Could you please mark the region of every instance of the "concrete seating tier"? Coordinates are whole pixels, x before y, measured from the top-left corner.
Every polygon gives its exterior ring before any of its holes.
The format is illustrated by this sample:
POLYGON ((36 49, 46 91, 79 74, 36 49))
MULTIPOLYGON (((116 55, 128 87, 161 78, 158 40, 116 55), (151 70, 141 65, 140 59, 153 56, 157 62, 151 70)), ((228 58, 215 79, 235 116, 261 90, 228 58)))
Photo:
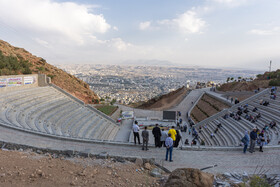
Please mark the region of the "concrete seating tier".
POLYGON ((275 100, 270 98, 270 91, 271 90, 267 89, 263 91, 240 103, 235 105, 230 108, 223 111, 195 125, 197 132, 200 126, 201 128, 201 133, 199 133, 200 139, 203 139, 205 143, 205 146, 241 146, 241 139, 244 135, 245 131, 249 132, 255 127, 262 129, 272 121, 276 121, 277 125, 274 129, 269 128, 266 132, 266 136, 269 137, 270 141, 269 145, 277 145, 280 140, 280 135, 279 137, 280 129, 280 101, 279 92, 276 93, 277 97, 275 100), (241 114, 241 119, 238 121, 231 117, 224 119, 223 117, 226 113, 230 114, 231 112, 236 113, 239 106, 245 106, 243 105, 248 104, 249 115, 256 116, 260 113, 261 117, 254 123, 246 119, 245 118, 245 113, 241 114), (269 101, 269 106, 260 105, 260 100, 269 101), (218 124, 222 124, 222 128, 221 126, 215 134, 214 132, 216 129, 218 124), (256 107, 259 109, 255 112, 251 111, 256 107), (215 135, 211 138, 212 133, 215 135))
POLYGON ((85 106, 53 87, 48 86, 46 87, 38 87, 8 92, 1 93, 0 104, 0 123, 3 125, 15 127, 34 132, 43 133, 61 137, 61 136, 66 137, 84 139, 113 140, 120 128, 112 120, 96 111, 85 106))

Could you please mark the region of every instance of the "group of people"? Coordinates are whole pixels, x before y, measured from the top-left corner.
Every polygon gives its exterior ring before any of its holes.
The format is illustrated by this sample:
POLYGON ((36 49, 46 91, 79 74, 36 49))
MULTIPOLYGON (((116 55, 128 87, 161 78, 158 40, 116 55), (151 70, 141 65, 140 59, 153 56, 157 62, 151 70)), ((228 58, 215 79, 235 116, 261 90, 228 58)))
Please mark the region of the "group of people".
POLYGON ((269 137, 266 137, 265 133, 265 129, 259 130, 256 126, 248 135, 248 131, 245 131, 245 135, 244 136, 241 140, 244 145, 243 152, 245 154, 248 147, 248 145, 250 145, 249 150, 250 154, 251 153, 255 152, 255 143, 256 145, 256 142, 259 147, 259 151, 262 152, 263 152, 263 145, 264 147, 265 143, 269 143, 269 137))
MULTIPOLYGON (((230 117, 231 117, 236 120, 238 121, 241 120, 241 117, 243 113, 245 114, 244 118, 249 121, 253 123, 257 122, 260 117, 261 119, 261 114, 259 111, 257 115, 253 115, 248 112, 250 112, 248 108, 248 104, 243 105, 245 106, 239 106, 237 112, 232 112, 229 114, 226 113, 223 117, 225 119, 229 118, 230 117)), ((255 107, 252 109, 252 113, 253 111, 254 113, 258 111, 257 107, 255 107)))
MULTIPOLYGON (((238 98, 233 99, 233 97, 231 97, 231 102, 232 104, 234 99, 234 104, 238 104, 240 102, 238 98)), ((227 101, 229 99, 228 95, 227 97, 227 101)))
MULTIPOLYGON (((168 155, 169 157, 169 161, 171 162, 173 161, 172 158, 173 147, 178 147, 179 143, 181 139, 181 136, 178 130, 177 129, 176 131, 174 126, 171 127, 168 132, 164 130, 164 128, 161 129, 157 123, 153 129, 152 128, 152 133, 154 137, 155 147, 161 148, 162 146, 166 147, 166 162, 168 159, 168 155)), ((143 143, 142 148, 142 150, 149 150, 148 148, 149 136, 149 132, 147 126, 145 126, 144 129, 141 134, 143 143)), ((136 145, 136 140, 138 140, 138 144, 141 144, 140 140, 140 136, 139 133, 140 129, 136 120, 133 125, 134 142, 136 145)))

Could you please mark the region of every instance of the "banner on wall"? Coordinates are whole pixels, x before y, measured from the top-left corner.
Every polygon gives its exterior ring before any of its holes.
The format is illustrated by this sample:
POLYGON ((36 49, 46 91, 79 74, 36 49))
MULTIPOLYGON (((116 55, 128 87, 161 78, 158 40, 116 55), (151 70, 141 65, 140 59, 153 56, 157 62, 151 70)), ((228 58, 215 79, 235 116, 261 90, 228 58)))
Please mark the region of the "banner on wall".
POLYGON ((8 86, 7 85, 7 79, 5 78, 0 78, 0 88, 8 86))
POLYGON ((21 86, 22 84, 22 77, 17 77, 15 78, 8 78, 7 81, 7 86, 10 87, 17 86, 21 86))
POLYGON ((24 85, 33 84, 36 82, 36 77, 35 76, 31 76, 29 77, 24 77, 24 85))

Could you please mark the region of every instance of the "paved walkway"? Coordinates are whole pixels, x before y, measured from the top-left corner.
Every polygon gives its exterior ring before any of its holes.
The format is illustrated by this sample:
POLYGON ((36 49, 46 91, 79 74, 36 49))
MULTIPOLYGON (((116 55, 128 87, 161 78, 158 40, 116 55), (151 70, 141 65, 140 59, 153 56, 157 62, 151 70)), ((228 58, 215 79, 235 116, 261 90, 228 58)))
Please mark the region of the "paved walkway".
POLYGON ((132 157, 155 158, 158 163, 171 170, 184 167, 203 168, 215 164, 219 165, 217 167, 207 170, 209 172, 216 173, 231 172, 235 171, 241 173, 245 171, 250 174, 254 173, 256 166, 263 166, 263 170, 268 170, 267 174, 280 174, 280 149, 274 149, 266 150, 265 147, 263 153, 258 152, 243 154, 240 147, 240 151, 190 151, 173 149, 173 158, 174 162, 168 162, 164 161, 165 153, 165 148, 152 148, 148 151, 142 151, 140 146, 122 146, 103 144, 97 144, 63 140, 40 136, 11 129, 0 126, 0 141, 2 141, 32 146, 40 148, 47 148, 57 150, 70 150, 86 152, 94 154, 98 154, 102 152, 106 152, 110 155, 119 156, 132 157))
POLYGON ((132 132, 132 125, 133 121, 132 119, 128 119, 126 120, 122 120, 122 122, 120 128, 120 129, 117 134, 114 140, 116 141, 127 142, 128 142, 130 137, 130 133, 132 132))
POLYGON ((206 90, 202 89, 194 89, 196 90, 192 90, 184 99, 181 103, 174 107, 168 110, 171 111, 180 111, 182 113, 182 117, 183 121, 187 121, 186 114, 188 111, 189 113, 193 106, 200 97, 204 92, 206 90))

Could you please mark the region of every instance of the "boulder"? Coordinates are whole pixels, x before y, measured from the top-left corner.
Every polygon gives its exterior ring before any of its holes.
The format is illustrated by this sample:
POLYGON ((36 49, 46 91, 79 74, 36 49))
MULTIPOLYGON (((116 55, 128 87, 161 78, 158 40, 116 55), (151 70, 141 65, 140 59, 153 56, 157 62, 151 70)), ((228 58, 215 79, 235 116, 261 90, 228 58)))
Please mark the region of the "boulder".
POLYGON ((213 187, 214 177, 214 175, 200 171, 199 169, 187 168, 181 168, 174 170, 170 175, 165 185, 165 187, 173 187, 177 186, 184 187, 213 187))
POLYGON ((158 168, 154 168, 150 173, 151 176, 159 178, 162 176, 159 169, 158 168))
POLYGON ((150 170, 152 169, 152 167, 150 163, 145 163, 144 166, 145 169, 150 170))
POLYGON ((137 165, 141 167, 143 165, 143 161, 142 158, 136 158, 135 163, 137 165))

